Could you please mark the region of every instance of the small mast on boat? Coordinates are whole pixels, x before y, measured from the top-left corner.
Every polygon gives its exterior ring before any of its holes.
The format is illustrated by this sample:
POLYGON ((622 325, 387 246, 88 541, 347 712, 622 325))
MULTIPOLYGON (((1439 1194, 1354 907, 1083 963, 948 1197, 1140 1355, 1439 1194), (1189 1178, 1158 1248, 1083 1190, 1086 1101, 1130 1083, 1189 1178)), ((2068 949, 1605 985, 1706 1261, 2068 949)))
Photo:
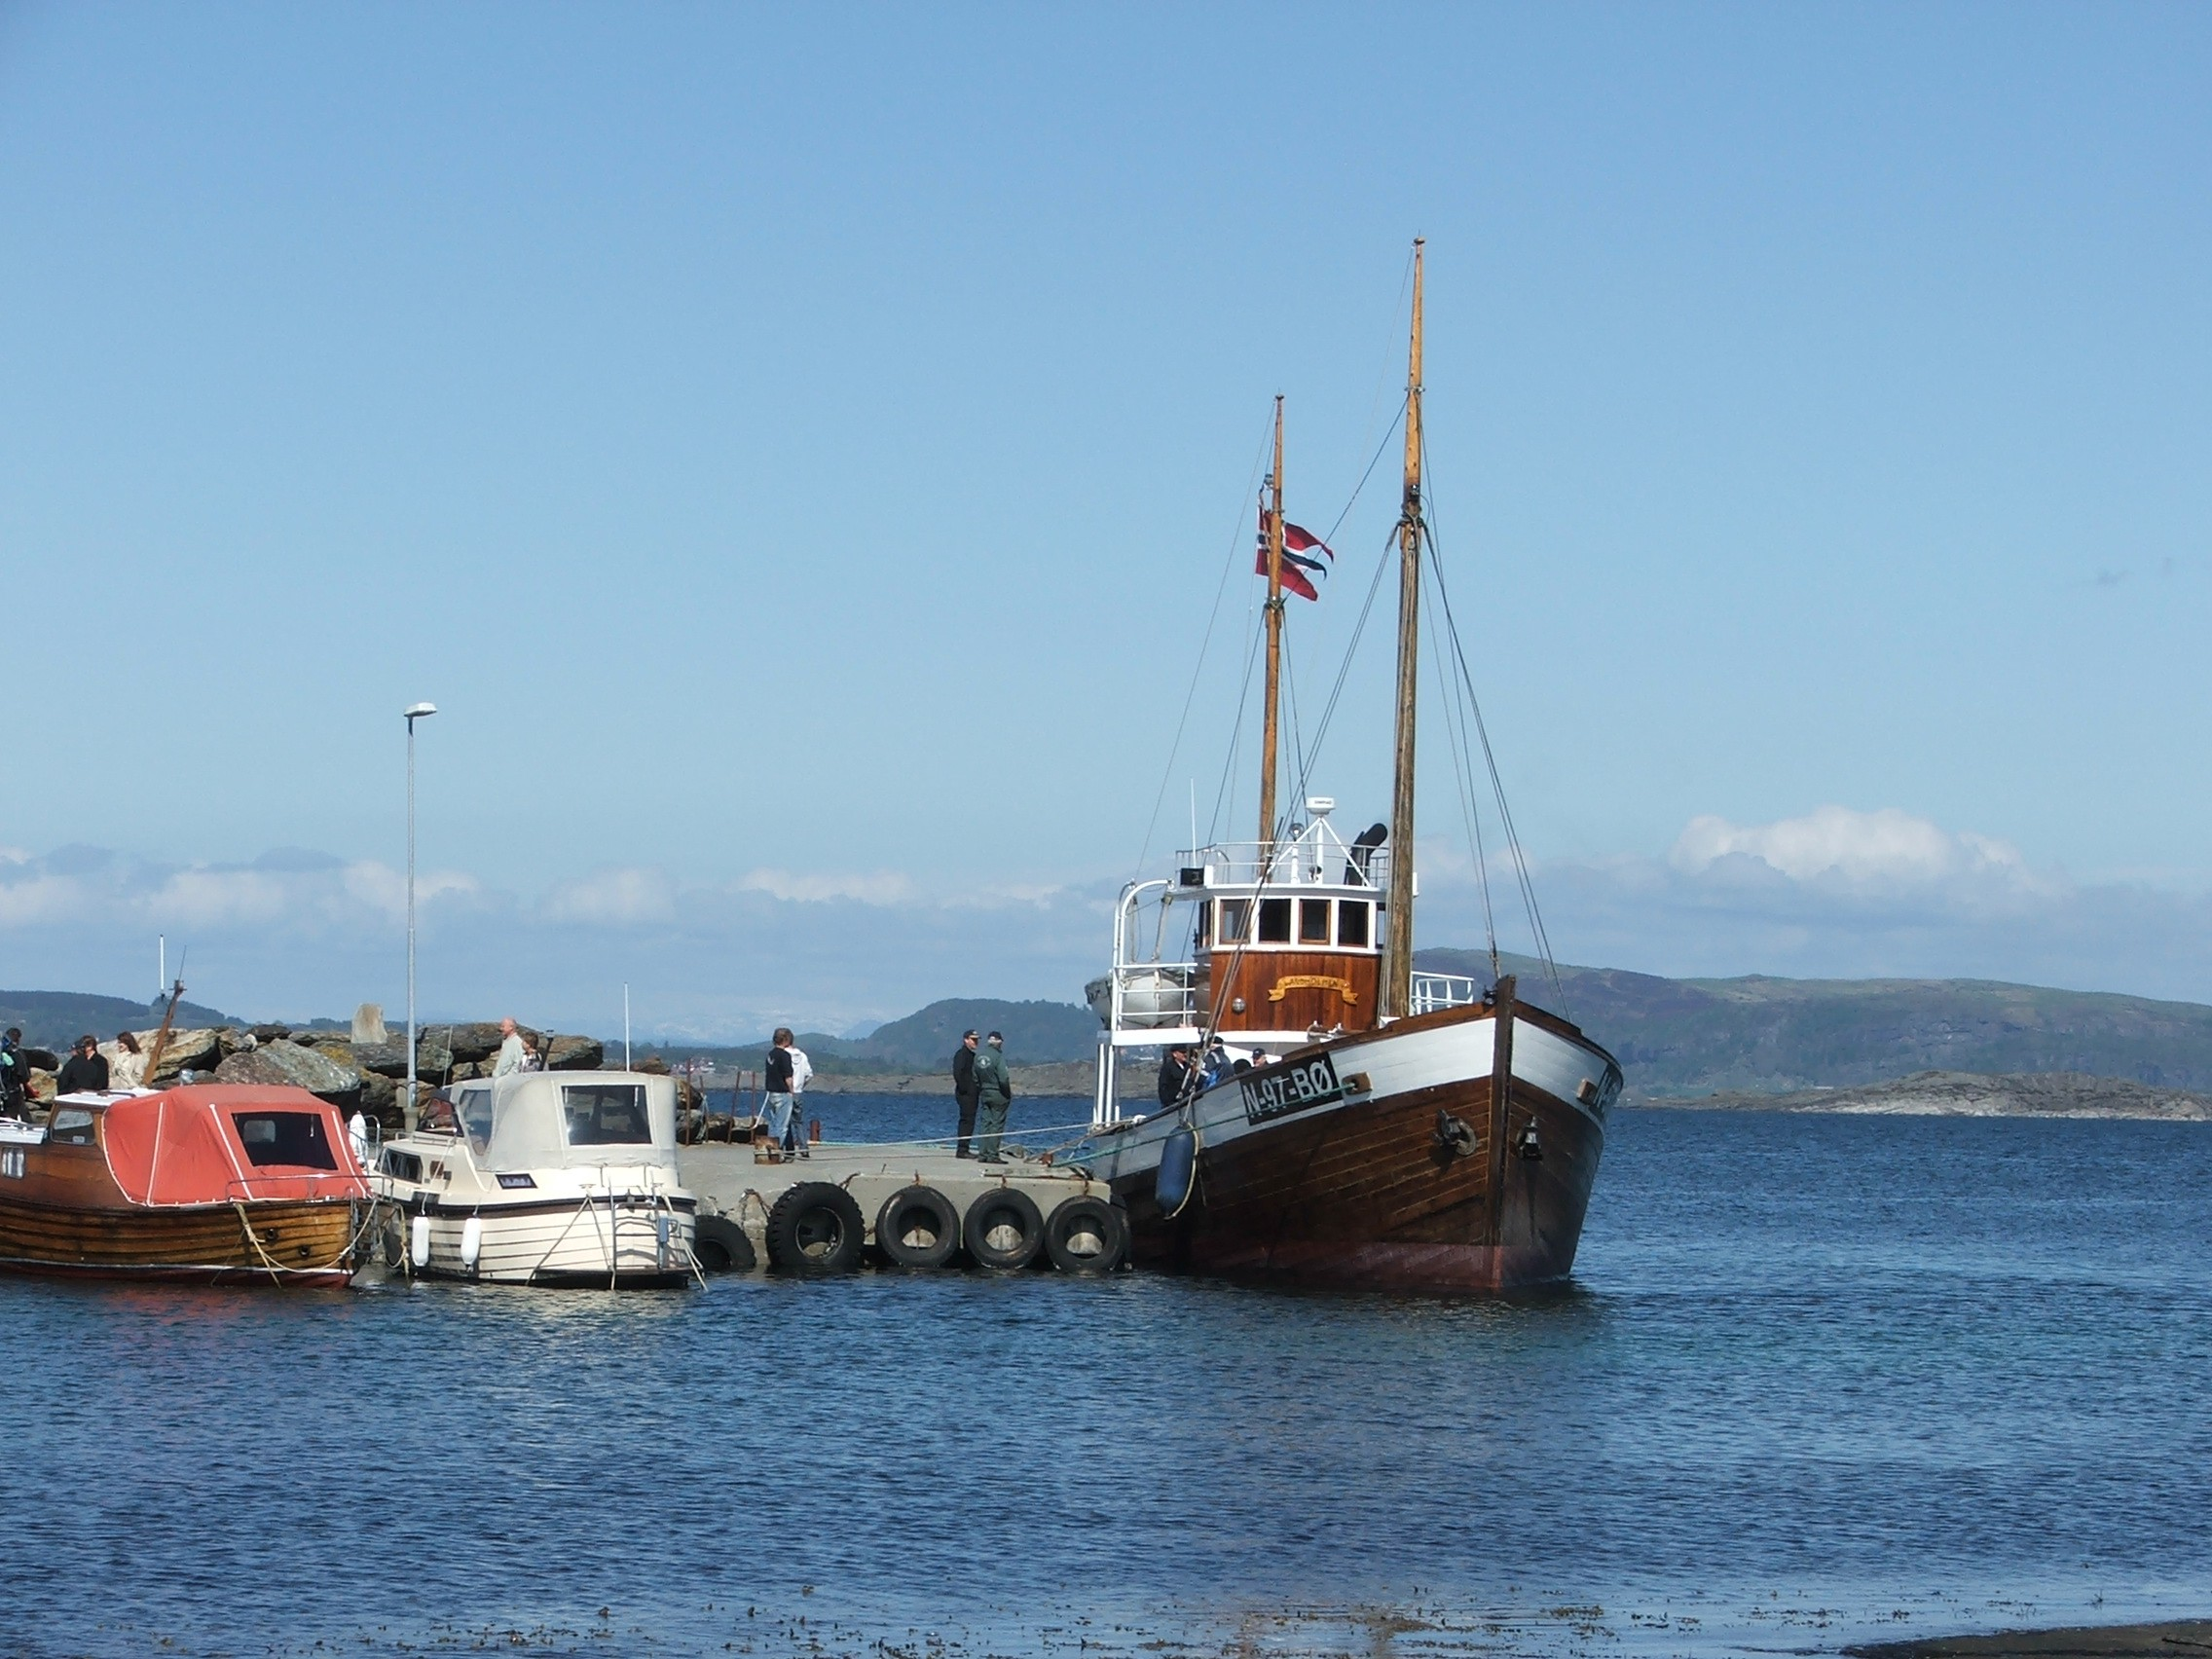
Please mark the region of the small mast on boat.
POLYGON ((1284 398, 1278 393, 1274 401, 1272 468, 1266 481, 1264 523, 1269 589, 1266 604, 1266 645, 1262 758, 1259 806, 1259 839, 1264 856, 1276 837, 1275 812, 1281 645, 1284 605, 1282 585, 1283 533, 1282 497, 1284 398))

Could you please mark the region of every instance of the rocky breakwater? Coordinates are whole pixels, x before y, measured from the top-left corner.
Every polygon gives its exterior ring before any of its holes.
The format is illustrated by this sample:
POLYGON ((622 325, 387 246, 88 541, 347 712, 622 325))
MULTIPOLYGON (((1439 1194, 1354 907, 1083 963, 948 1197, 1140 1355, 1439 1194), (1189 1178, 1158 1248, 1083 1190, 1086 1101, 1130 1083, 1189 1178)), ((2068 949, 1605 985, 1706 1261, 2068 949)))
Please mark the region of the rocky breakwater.
MULTIPOLYGON (((407 1052, 404 1035, 374 1043, 353 1043, 343 1030, 292 1029, 281 1024, 171 1030, 158 1070, 145 1081, 157 1088, 187 1081, 297 1086, 348 1111, 357 1107, 390 1130, 402 1126, 407 1052)), ((419 1101, 446 1084, 489 1075, 503 1034, 496 1021, 426 1026, 419 1031, 416 1056, 419 1101)), ((593 1070, 604 1064, 604 1047, 598 1040, 577 1036, 523 1029, 553 1070, 593 1070)), ((32 1074, 42 1099, 52 1099, 53 1079, 32 1074)), ((151 1052, 156 1032, 134 1033, 143 1052, 151 1052)), ((121 1057, 120 1044, 101 1046, 113 1068, 121 1057)))

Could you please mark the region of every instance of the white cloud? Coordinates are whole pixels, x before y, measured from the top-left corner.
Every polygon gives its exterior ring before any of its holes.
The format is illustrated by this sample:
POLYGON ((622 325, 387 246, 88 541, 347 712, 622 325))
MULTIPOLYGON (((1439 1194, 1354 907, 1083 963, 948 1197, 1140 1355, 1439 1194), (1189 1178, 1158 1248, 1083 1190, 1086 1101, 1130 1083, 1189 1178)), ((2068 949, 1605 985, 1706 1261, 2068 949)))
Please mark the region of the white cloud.
POLYGON ((611 867, 555 887, 544 902, 544 914, 550 920, 617 926, 666 921, 676 913, 677 895, 674 883, 663 870, 636 867, 611 867))
POLYGON ((786 902, 817 903, 843 900, 873 905, 894 905, 908 903, 916 897, 913 883, 904 874, 888 870, 861 873, 802 875, 764 866, 746 873, 736 884, 737 891, 761 893, 786 902))
POLYGON ((1960 882, 1996 882, 2026 887, 2041 886, 2022 854, 2009 843, 1974 833, 1947 831, 1931 821, 1892 808, 1868 812, 1828 804, 1803 816, 1761 825, 1739 826, 1717 816, 1701 816, 1688 823, 1671 851, 1670 862, 1677 869, 1696 875, 1734 856, 1753 859, 1796 882, 1829 878, 1863 887, 1931 887, 1960 882))

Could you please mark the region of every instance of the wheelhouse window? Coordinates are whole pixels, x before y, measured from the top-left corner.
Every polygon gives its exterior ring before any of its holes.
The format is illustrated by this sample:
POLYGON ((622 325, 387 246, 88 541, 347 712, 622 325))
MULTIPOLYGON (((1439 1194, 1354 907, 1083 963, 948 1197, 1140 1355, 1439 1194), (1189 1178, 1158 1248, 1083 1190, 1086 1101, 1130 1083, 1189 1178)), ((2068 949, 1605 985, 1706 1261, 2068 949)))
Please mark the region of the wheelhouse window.
POLYGON ((1291 916, 1292 901, 1286 898, 1261 900, 1259 907, 1259 941, 1265 943, 1289 943, 1291 937, 1291 916))
POLYGON ((1345 901, 1340 904, 1338 941, 1341 945, 1364 947, 1370 943, 1370 922, 1371 903, 1363 901, 1345 901))
POLYGON ((1200 951, 1212 940, 1213 901, 1202 901, 1197 906, 1197 919, 1194 931, 1194 946, 1200 951))
POLYGON ((1249 932, 1251 903, 1247 900, 1222 900, 1220 903, 1220 930, 1216 938, 1218 943, 1235 944, 1245 942, 1249 932))
POLYGON ((562 1093, 569 1144, 572 1147, 608 1145, 645 1145, 652 1142, 644 1084, 596 1084, 563 1087, 562 1093))
POLYGON ((55 1144, 95 1145, 94 1116, 89 1109, 61 1107, 54 1111, 49 1130, 49 1140, 55 1144))
POLYGON ((1331 902, 1327 900, 1305 899, 1299 901, 1299 940, 1301 943, 1330 943, 1330 915, 1331 902))
POLYGON ((256 1167, 276 1165, 335 1170, 339 1165, 322 1117, 309 1112, 273 1112, 233 1113, 235 1128, 248 1159, 256 1167))

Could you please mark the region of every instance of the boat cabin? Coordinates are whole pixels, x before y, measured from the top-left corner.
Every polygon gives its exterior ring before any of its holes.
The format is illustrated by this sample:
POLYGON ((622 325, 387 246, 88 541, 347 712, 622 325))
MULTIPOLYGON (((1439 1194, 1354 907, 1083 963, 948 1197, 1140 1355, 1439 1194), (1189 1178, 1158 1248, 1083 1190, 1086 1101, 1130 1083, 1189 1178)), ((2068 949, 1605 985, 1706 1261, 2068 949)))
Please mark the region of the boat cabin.
POLYGON ((0 1180, 28 1178, 38 1168, 60 1175, 76 1164, 75 1183, 110 1181, 123 1201, 134 1206, 162 1207, 257 1200, 366 1197, 362 1173, 336 1107, 301 1089, 278 1086, 195 1085, 156 1092, 74 1093, 57 1097, 43 1129, 10 1133, 0 1151, 0 1180))
POLYGON ((417 1136, 385 1147, 379 1162, 383 1173, 413 1184, 425 1180, 423 1141, 465 1144, 469 1162, 480 1171, 524 1178, 535 1171, 650 1165, 665 1170, 671 1185, 676 1183, 676 1091, 673 1078, 643 1073, 536 1072, 460 1083, 446 1090, 449 1112, 426 1119, 417 1136))
POLYGON ((1316 796, 1307 801, 1308 818, 1274 843, 1216 844, 1178 855, 1176 878, 1136 883, 1124 890, 1117 914, 1112 973, 1091 987, 1092 1004, 1119 1048, 1196 1042, 1209 1026, 1234 1045, 1280 1051, 1328 1035, 1366 1031, 1376 1024, 1389 857, 1381 825, 1346 842, 1330 822, 1334 801, 1316 796), (1166 955, 1169 940, 1188 941, 1187 954, 1166 955))

